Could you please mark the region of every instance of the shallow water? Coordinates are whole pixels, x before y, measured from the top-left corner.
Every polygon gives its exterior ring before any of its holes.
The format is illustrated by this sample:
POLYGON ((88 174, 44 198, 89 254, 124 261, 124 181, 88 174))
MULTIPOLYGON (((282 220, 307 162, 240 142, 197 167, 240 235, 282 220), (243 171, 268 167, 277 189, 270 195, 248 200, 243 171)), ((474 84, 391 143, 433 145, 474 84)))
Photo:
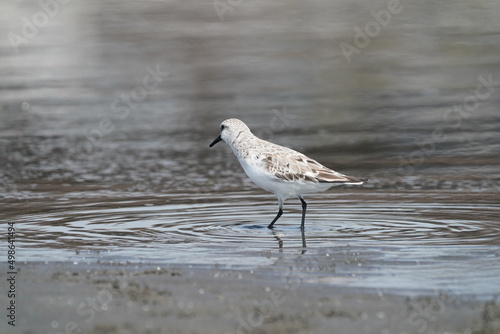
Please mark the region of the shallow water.
POLYGON ((286 270, 291 267, 300 271, 306 270, 308 281, 398 291, 430 291, 434 290, 481 295, 487 295, 498 289, 498 276, 500 272, 500 227, 497 221, 500 211, 496 193, 480 193, 458 201, 455 193, 447 191, 428 191, 425 197, 412 192, 360 191, 345 190, 340 193, 311 196, 305 234, 300 231, 300 204, 290 200, 274 231, 266 228, 276 209, 275 199, 258 191, 242 192, 226 192, 222 198, 186 197, 180 193, 174 196, 145 196, 123 200, 110 199, 61 201, 30 210, 29 214, 16 215, 21 257, 25 261, 53 260, 81 262, 134 262, 168 264, 214 265, 224 268, 249 268, 275 271, 286 270))
MULTIPOLYGON (((180 1, 154 2, 99 1, 67 4, 15 53, 7 38, 0 41, 0 158, 1 220, 16 222, 19 261, 109 261, 228 266, 277 272, 293 268, 305 274, 309 282, 416 292, 440 290, 481 295, 500 293, 500 196, 500 141, 500 75, 498 3, 460 1, 449 4, 402 2, 403 10, 348 63, 339 48, 341 42, 353 43, 354 29, 374 20, 369 11, 387 8, 387 2, 364 3, 317 1, 313 5, 295 1, 269 2, 259 1, 243 2, 221 20, 210 1, 196 7, 180 1), (208 144, 218 133, 220 121, 228 117, 243 118, 259 136, 299 150, 341 172, 371 179, 363 187, 341 187, 305 198, 309 203, 305 235, 300 233, 300 206, 297 200, 289 199, 274 232, 264 228, 277 212, 276 198, 256 188, 246 177, 224 142, 209 150, 208 144), (148 89, 139 101, 126 103, 122 100, 137 93, 152 70, 158 72, 158 87, 148 89), (480 89, 478 104, 470 104, 483 80, 494 82, 480 89)), ((30 18, 41 9, 34 2, 1 3, 0 19, 5 32, 22 33, 22 16, 30 18)))

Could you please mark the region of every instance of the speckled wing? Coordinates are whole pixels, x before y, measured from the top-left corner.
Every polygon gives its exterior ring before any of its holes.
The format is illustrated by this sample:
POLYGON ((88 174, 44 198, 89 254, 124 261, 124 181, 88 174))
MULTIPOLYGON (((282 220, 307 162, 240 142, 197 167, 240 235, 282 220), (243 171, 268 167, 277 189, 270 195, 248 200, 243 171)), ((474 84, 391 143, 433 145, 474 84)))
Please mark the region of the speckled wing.
POLYGON ((367 180, 359 178, 347 176, 329 169, 316 161, 300 153, 290 149, 285 148, 281 150, 267 153, 261 153, 259 158, 264 165, 263 167, 273 174, 279 179, 285 181, 298 181, 302 180, 310 182, 321 183, 356 184, 362 184, 367 180))

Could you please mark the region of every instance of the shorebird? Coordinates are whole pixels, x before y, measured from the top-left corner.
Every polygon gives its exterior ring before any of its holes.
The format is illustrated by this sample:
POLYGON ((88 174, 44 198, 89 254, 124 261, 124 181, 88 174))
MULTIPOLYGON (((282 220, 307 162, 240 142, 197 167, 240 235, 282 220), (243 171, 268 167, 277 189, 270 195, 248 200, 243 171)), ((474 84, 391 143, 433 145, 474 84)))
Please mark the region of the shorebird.
POLYGON ((304 230, 305 218, 307 204, 302 195, 326 190, 335 185, 345 184, 360 185, 367 181, 367 179, 349 176, 334 171, 314 160, 295 150, 266 141, 255 136, 244 122, 238 119, 232 118, 223 121, 220 126, 221 130, 220 134, 210 143, 209 147, 213 146, 221 140, 225 141, 230 147, 248 176, 257 186, 276 195, 279 203, 279 211, 268 227, 272 229, 275 223, 283 214, 283 204, 287 198, 296 197, 302 202, 302 211, 301 230, 304 230))

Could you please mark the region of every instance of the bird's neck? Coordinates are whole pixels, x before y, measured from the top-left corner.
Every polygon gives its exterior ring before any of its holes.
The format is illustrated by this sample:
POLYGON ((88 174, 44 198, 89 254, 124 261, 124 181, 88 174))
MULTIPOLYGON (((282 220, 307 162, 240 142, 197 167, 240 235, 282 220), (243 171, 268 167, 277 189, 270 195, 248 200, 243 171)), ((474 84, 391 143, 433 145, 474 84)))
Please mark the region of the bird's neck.
POLYGON ((236 136, 230 144, 230 146, 234 154, 239 158, 245 158, 252 150, 252 148, 256 146, 256 143, 259 139, 250 132, 244 132, 242 131, 236 136))

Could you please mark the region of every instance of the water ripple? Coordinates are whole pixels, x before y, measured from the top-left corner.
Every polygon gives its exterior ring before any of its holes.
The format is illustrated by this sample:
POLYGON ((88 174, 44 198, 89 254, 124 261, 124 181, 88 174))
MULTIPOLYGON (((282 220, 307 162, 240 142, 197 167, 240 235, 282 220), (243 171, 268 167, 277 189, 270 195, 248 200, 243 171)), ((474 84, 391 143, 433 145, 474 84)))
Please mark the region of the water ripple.
MULTIPOLYGON (((500 226, 496 219, 500 214, 500 205, 495 202, 495 194, 491 194, 491 201, 485 200, 485 193, 481 194, 482 201, 446 202, 444 192, 422 196, 411 193, 401 193, 397 201, 382 200, 379 193, 374 194, 366 192, 316 195, 308 198, 309 205, 305 233, 300 232, 300 203, 294 199, 286 202, 284 213, 273 231, 265 228, 276 213, 277 206, 274 197, 251 192, 247 193, 227 193, 223 198, 208 198, 194 201, 188 196, 160 196, 123 201, 72 203, 54 203, 51 208, 44 207, 25 215, 17 221, 19 229, 19 241, 25 260, 40 260, 40 254, 49 254, 50 258, 63 260, 136 261, 247 266, 290 265, 302 256, 313 255, 312 259, 324 261, 317 268, 330 267, 333 263, 326 262, 324 253, 338 260, 334 264, 336 275, 344 271, 363 277, 364 282, 372 280, 371 286, 385 285, 380 282, 380 267, 390 266, 389 273, 401 271, 400 276, 431 277, 430 286, 438 286, 453 279, 456 274, 449 266, 481 267, 482 284, 490 288, 500 273, 498 262, 500 254, 500 226), (432 197, 439 197, 442 204, 438 204, 432 197), (342 269, 344 265, 356 266, 342 269)), ((449 199, 454 199, 453 194, 449 193, 449 199)))

